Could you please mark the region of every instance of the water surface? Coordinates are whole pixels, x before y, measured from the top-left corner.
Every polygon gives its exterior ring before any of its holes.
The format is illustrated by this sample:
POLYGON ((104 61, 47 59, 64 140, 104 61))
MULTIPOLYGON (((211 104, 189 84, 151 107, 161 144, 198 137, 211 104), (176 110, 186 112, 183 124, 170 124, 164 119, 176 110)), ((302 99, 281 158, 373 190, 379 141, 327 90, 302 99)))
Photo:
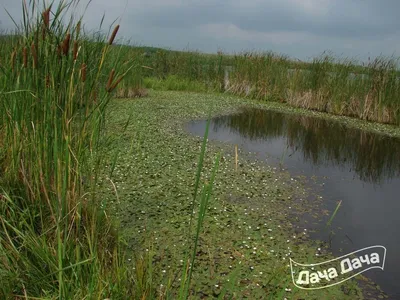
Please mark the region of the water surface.
MULTIPOLYGON (((400 139, 393 138, 347 127, 339 123, 322 119, 251 108, 245 108, 239 113, 212 119, 208 138, 236 144, 244 150, 254 152, 257 159, 266 159, 270 165, 283 165, 292 175, 304 175, 308 178, 315 177, 322 187, 319 193, 323 196, 325 208, 333 212, 338 201, 342 199, 342 205, 332 224, 336 229, 331 244, 333 253, 338 256, 369 246, 382 245, 387 248, 385 267, 384 271, 373 269, 363 274, 375 281, 393 299, 400 299, 400 218, 400 139)), ((188 124, 188 131, 203 137, 206 121, 193 121, 188 124)), ((328 235, 320 231, 312 235, 312 237, 328 241, 328 235)), ((318 229, 325 225, 325 221, 310 226, 318 229)))

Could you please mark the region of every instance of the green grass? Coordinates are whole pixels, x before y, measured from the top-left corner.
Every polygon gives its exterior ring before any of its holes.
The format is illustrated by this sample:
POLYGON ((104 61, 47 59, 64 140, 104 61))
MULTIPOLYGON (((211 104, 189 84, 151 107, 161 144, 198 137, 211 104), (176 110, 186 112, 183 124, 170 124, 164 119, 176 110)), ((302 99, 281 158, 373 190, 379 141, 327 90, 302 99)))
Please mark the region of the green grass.
POLYGON ((201 92, 207 92, 208 90, 206 84, 196 81, 192 81, 188 79, 184 78, 180 78, 174 75, 170 75, 163 79, 158 79, 153 77, 145 78, 144 81, 144 87, 151 89, 157 90, 174 91, 180 91, 201 92))

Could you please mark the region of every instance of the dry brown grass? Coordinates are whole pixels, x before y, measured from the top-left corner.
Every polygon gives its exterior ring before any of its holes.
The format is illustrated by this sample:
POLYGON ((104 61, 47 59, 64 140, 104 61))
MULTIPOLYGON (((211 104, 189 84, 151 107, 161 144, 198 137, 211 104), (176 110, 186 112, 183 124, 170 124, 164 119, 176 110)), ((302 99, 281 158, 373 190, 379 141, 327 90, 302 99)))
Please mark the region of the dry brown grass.
POLYGON ((141 88, 119 88, 115 93, 115 98, 139 98, 148 96, 148 90, 144 88, 140 87, 141 88))

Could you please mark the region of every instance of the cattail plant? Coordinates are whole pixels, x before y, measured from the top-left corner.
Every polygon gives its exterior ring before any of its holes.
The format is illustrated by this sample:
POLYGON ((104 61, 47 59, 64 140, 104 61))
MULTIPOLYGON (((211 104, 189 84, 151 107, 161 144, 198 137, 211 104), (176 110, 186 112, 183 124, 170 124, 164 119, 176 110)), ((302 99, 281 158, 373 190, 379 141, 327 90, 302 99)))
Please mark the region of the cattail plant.
POLYGON ((14 71, 15 67, 16 54, 17 54, 16 50, 14 50, 11 54, 10 64, 11 66, 11 70, 14 71))
POLYGON ((107 82, 106 89, 109 93, 113 82, 115 71, 115 69, 112 69, 109 75, 108 81, 107 82))
POLYGON ((36 69, 37 69, 38 65, 38 55, 36 49, 35 43, 33 42, 32 41, 31 48, 31 52, 33 60, 33 68, 36 69))
POLYGON ((46 34, 48 31, 50 27, 50 13, 51 7, 50 7, 43 11, 42 16, 43 21, 42 30, 42 40, 45 40, 46 34))
POLYGON ((96 190, 96 180, 100 171, 105 111, 112 96, 111 92, 133 65, 123 65, 118 52, 110 54, 114 47, 110 47, 117 33, 119 26, 115 28, 110 39, 87 37, 81 30, 81 22, 65 24, 63 17, 71 7, 62 1, 54 10, 47 6, 42 12, 37 11, 36 1, 23 1, 23 27, 15 38, 7 40, 0 50, 0 56, 9 58, 10 62, 0 77, 0 85, 5 88, 0 95, 0 107, 8 114, 0 114, 0 144, 7 145, 0 163, 2 185, 0 189, 7 200, 0 202, 0 222, 7 219, 7 226, 3 221, 0 236, 0 248, 4 258, 0 262, 3 278, 10 278, 10 284, 0 286, 0 298, 8 299, 23 295, 27 298, 42 297, 63 299, 80 298, 113 298, 114 288, 121 285, 120 290, 128 290, 128 281, 117 268, 120 264, 118 239, 113 233, 112 225, 99 208, 96 190), (22 53, 23 72, 18 72, 18 60, 17 53, 22 53), (27 12, 38 12, 37 17, 31 16, 27 12), (78 59, 82 61, 76 68, 75 64, 78 59), (45 40, 39 39, 42 32, 45 40), (122 75, 115 80, 116 73, 122 75), (107 85, 107 90, 99 88, 107 85), (110 290, 104 286, 114 286, 110 290), (55 18, 50 22, 50 15, 55 18))
POLYGON ((79 20, 75 28, 75 39, 77 40, 79 37, 81 29, 81 20, 79 20))
POLYGON ((65 38, 63 42, 61 47, 62 51, 62 54, 66 56, 67 55, 68 55, 70 45, 70 41, 71 35, 70 33, 67 33, 65 38))
POLYGON ((23 54, 22 52, 23 58, 23 67, 26 68, 27 68, 27 63, 28 65, 27 61, 28 61, 27 53, 27 49, 25 46, 23 49, 23 54))
POLYGON ((108 92, 112 92, 124 78, 124 77, 122 74, 110 87, 108 90, 108 92))
POLYGON ((47 30, 49 30, 50 24, 50 13, 51 7, 50 7, 46 9, 45 9, 42 14, 43 20, 43 27, 47 30))
POLYGON ((83 83, 87 80, 86 79, 87 65, 84 63, 82 63, 80 71, 81 71, 81 80, 83 83))
POLYGON ((109 40, 108 44, 111 45, 112 45, 117 34, 119 29, 120 25, 116 25, 116 26, 113 31, 109 39, 109 40))
POLYGON ((78 51, 78 43, 75 39, 73 49, 73 60, 75 61, 77 59, 78 51))

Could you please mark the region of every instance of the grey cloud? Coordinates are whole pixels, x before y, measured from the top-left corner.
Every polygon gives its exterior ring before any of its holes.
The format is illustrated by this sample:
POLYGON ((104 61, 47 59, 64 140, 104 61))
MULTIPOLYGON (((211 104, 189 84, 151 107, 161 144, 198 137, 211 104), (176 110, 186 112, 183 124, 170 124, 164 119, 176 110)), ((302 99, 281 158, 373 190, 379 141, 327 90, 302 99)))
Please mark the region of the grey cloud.
MULTIPOLYGON (((133 0, 93 0, 84 19, 88 29, 97 29, 103 13, 106 13, 105 29, 117 18, 122 17, 120 34, 126 38, 139 43, 176 49, 181 49, 189 45, 190 48, 213 53, 220 48, 228 52, 250 49, 264 51, 271 50, 304 59, 327 50, 347 56, 357 56, 361 58, 383 54, 389 55, 400 51, 400 19, 398 15, 400 8, 400 1, 396 0, 248 0, 133 0), (269 38, 270 34, 286 35, 284 44, 269 38), (237 28, 242 36, 233 33, 225 34, 224 29, 232 27, 237 28), (242 38, 248 33, 249 38, 242 38)), ((18 0, 2 0, 5 7, 15 16, 19 16, 21 4, 18 0)), ((0 5, 0 28, 11 28, 12 24, 0 5)))
POLYGON ((238 7, 233 1, 215 1, 204 4, 197 2, 191 5, 184 5, 177 7, 164 7, 159 10, 147 11, 143 14, 132 14, 133 18, 137 19, 142 25, 160 27, 176 28, 183 27, 193 27, 210 23, 231 23, 244 30, 264 32, 279 31, 301 31, 319 35, 325 35, 339 37, 345 37, 366 38, 397 33, 400 27, 400 20, 395 13, 400 10, 400 1, 385 1, 381 2, 356 0, 354 1, 332 0, 326 13, 318 15, 312 15, 284 1, 265 1, 261 4, 246 7, 245 5, 238 7))

